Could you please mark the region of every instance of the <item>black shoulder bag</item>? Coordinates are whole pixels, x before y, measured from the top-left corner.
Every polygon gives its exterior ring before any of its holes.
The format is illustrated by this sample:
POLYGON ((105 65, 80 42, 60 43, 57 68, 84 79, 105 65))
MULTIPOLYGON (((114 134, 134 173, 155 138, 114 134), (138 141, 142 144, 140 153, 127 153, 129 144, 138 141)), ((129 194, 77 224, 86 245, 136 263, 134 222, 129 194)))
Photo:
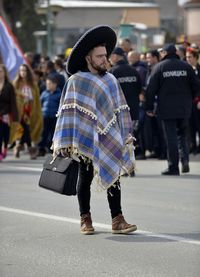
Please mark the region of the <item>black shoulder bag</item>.
POLYGON ((49 156, 48 156, 44 163, 42 172, 40 178, 39 182, 39 186, 46 189, 62 194, 70 196, 72 195, 76 195, 76 188, 77 184, 79 167, 78 162, 69 157, 66 158, 58 156, 54 159, 51 155, 49 156))

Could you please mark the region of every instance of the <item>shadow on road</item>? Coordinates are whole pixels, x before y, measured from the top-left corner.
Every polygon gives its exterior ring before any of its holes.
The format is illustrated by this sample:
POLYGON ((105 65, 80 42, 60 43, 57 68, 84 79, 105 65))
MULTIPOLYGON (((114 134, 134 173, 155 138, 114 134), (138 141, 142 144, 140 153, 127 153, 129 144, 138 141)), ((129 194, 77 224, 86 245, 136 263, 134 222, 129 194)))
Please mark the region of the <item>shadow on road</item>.
POLYGON ((158 234, 156 237, 156 234, 152 234, 152 236, 148 234, 146 235, 147 234, 130 233, 132 234, 124 235, 118 235, 106 237, 107 241, 108 240, 119 242, 128 242, 128 243, 132 242, 134 243, 138 242, 142 243, 141 242, 147 243, 145 242, 159 242, 157 243, 164 242, 176 242, 181 241, 181 237, 183 241, 186 240, 190 240, 200 242, 200 233, 182 233, 162 234, 158 234), (163 238, 158 236, 166 236, 163 238), (174 238, 172 240, 170 237, 170 236, 174 238), (176 239, 177 236, 177 241, 176 239))
POLYGON ((191 174, 176 176, 165 176, 158 174, 138 174, 140 175, 136 175, 136 176, 132 178, 154 178, 165 179, 170 178, 170 179, 174 178, 181 179, 200 179, 200 174, 191 174))

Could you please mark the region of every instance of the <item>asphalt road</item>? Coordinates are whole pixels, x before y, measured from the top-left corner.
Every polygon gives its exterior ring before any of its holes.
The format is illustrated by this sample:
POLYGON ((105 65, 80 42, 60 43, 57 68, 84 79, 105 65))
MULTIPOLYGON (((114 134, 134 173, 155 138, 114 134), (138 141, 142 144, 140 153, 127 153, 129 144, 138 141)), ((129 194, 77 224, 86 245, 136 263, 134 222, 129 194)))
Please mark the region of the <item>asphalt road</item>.
POLYGON ((121 276, 128 277, 200 277, 200 155, 191 157, 191 173, 173 177, 160 176, 160 172, 167 167, 166 161, 151 160, 137 161, 137 173, 135 178, 122 178, 122 204, 124 216, 128 222, 137 224, 139 231, 128 235, 111 235, 111 220, 105 191, 99 191, 95 182, 92 187, 91 211, 96 233, 91 236, 81 235, 79 231, 79 217, 78 206, 76 197, 67 197, 39 188, 38 183, 43 161, 42 157, 32 162, 25 153, 20 159, 14 159, 11 154, 0 165, 0 277, 7 277, 117 277, 121 276))

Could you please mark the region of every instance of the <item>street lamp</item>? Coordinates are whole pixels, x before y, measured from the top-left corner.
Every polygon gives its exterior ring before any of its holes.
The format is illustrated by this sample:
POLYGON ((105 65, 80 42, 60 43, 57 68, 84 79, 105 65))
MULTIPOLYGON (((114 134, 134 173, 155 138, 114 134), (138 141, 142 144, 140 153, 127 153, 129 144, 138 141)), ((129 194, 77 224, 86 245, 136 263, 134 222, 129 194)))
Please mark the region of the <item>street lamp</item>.
POLYGON ((47 53, 50 58, 52 54, 51 43, 51 21, 50 23, 51 19, 51 15, 50 4, 50 0, 47 0, 47 14, 46 12, 47 20, 47 53))
POLYGON ((43 37, 46 36, 47 36, 47 31, 36 31, 32 34, 36 37, 36 53, 41 53, 39 54, 43 53, 43 37))
POLYGON ((37 14, 46 14, 46 23, 47 41, 47 54, 50 58, 51 57, 53 53, 52 49, 53 33, 53 26, 55 22, 55 18, 60 11, 62 11, 62 7, 58 5, 54 5, 50 3, 50 0, 38 0, 38 2, 35 7, 36 9, 37 14))

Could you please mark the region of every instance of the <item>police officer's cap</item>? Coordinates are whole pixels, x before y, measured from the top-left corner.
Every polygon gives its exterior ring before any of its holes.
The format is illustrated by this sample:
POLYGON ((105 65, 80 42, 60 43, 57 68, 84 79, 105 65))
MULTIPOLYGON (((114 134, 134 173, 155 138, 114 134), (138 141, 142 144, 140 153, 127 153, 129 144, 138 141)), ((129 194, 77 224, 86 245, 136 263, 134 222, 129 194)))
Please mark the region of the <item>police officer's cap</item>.
POLYGON ((168 53, 176 53, 176 48, 174 44, 170 43, 166 44, 165 44, 163 48, 163 51, 166 51, 168 53))
POLYGON ((118 47, 115 47, 112 53, 113 54, 119 55, 120 56, 124 56, 125 54, 122 48, 118 47))

